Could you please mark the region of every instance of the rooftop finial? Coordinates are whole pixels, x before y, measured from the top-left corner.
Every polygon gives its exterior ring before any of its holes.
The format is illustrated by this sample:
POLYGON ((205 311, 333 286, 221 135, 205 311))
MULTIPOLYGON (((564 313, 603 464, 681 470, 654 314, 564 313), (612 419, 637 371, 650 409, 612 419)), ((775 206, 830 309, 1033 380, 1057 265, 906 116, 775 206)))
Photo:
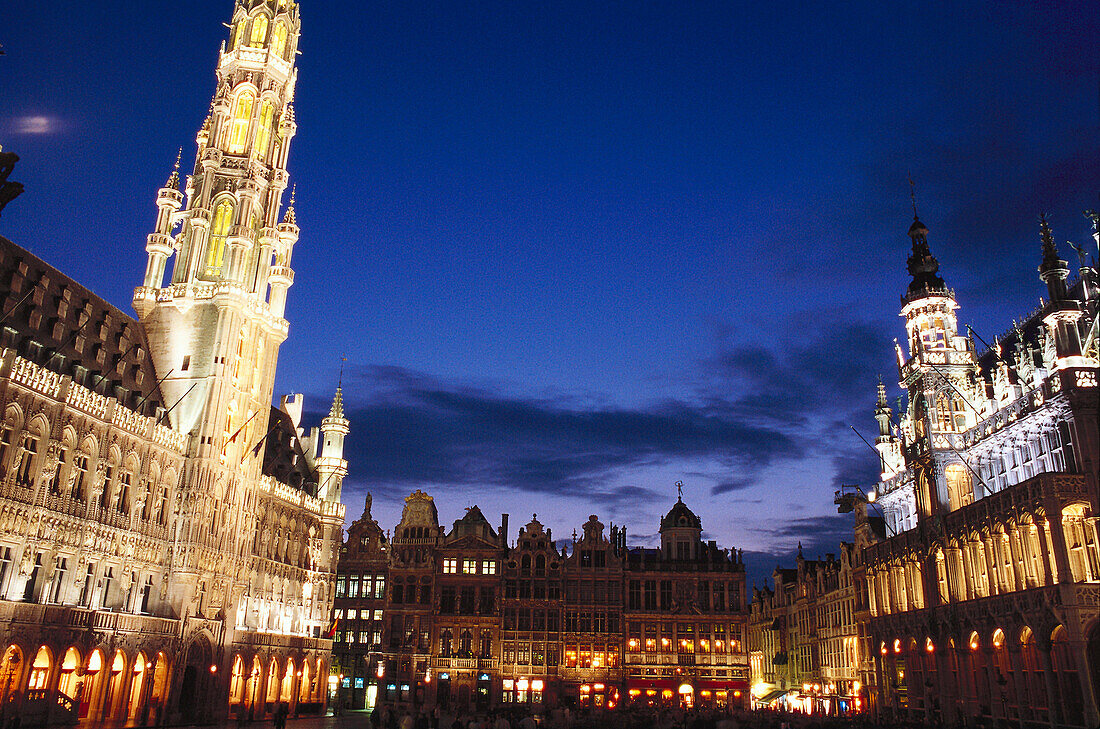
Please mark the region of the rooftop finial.
POLYGON ((165 185, 166 188, 173 189, 178 189, 179 183, 179 171, 182 152, 182 146, 178 150, 177 156, 173 168, 173 170, 168 179, 165 185))
POLYGON ((283 222, 287 224, 296 224, 295 204, 296 196, 296 183, 292 188, 289 204, 285 213, 283 222))
POLYGON ((683 486, 682 481, 677 481, 675 484, 677 488, 678 498, 678 502, 682 504, 682 494, 683 486))
POLYGON ((908 180, 910 187, 910 195, 914 216, 914 220, 918 220, 917 208, 915 196, 915 183, 910 172, 908 176, 908 180))

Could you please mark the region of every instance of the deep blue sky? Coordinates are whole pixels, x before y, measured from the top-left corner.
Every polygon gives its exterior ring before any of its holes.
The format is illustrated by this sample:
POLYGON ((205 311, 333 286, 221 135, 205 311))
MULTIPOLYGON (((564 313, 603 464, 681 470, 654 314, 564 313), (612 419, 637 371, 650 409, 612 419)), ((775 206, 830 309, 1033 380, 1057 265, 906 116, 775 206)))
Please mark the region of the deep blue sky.
MULTIPOLYGON (((562 538, 591 513, 629 527, 632 542, 651 540, 680 480, 712 539, 752 552, 754 576, 790 559, 797 539, 822 554, 850 529, 830 504, 836 483, 873 481, 874 458, 846 426, 872 435, 874 387, 880 372, 897 395, 892 349, 908 244, 910 172, 933 248, 968 320, 987 340, 1033 307, 1039 297, 1037 214, 1046 209, 1059 239, 1088 240, 1082 209, 1098 205, 1098 11, 1095 3, 948 3, 522 2, 347 2, 304 0, 296 136, 290 162, 301 228, 277 391, 305 391, 315 415, 326 408, 343 353, 351 432, 346 500, 354 518, 369 487, 382 525, 395 525, 403 496, 418 486, 435 495, 447 523, 475 502, 495 521, 508 510, 515 528, 534 512, 562 538)), ((187 164, 213 89, 213 69, 230 0, 196 3, 9 3, 0 14, 0 145, 23 156, 15 176, 28 190, 0 219, 0 233, 40 254, 125 309, 144 269, 144 240, 155 219, 154 199, 181 144, 187 164)))

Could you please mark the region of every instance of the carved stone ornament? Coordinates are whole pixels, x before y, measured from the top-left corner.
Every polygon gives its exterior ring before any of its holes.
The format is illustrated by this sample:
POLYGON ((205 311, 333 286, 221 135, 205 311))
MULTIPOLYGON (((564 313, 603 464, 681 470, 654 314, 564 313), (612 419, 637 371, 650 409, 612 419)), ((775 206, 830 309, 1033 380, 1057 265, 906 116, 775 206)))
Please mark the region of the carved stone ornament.
POLYGON ((104 460, 99 460, 96 465, 95 474, 92 485, 93 495, 97 498, 102 495, 105 485, 107 468, 107 464, 104 460))

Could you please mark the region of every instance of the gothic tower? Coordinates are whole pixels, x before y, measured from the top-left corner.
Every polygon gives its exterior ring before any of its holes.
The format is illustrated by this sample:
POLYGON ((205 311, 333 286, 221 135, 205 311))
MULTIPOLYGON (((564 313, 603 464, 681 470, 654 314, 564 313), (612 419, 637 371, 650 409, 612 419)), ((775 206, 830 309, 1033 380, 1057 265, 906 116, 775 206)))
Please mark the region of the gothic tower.
MULTIPOLYGON (((148 261, 143 284, 134 291, 133 304, 146 333, 172 427, 191 436, 179 514, 191 524, 180 537, 207 548, 182 549, 174 571, 181 581, 176 590, 183 595, 212 594, 211 612, 232 602, 233 571, 242 568, 249 551, 254 517, 248 508, 262 473, 262 442, 268 429, 278 348, 289 332, 284 315, 286 293, 293 280, 291 254, 298 237, 292 199, 280 223, 281 198, 288 185, 287 157, 296 128, 292 104, 296 79, 295 59, 300 27, 298 5, 292 0, 236 0, 227 40, 219 50, 215 89, 209 113, 197 135, 196 162, 181 194, 176 170, 159 192, 156 227, 147 242, 148 261), (164 280, 169 259, 173 259, 170 277, 164 280)), ((202 613, 202 599, 190 601, 202 613)))
MULTIPOLYGON (((908 394, 908 423, 906 459, 915 477, 915 503, 918 518, 952 510, 971 502, 975 484, 957 451, 963 446, 958 436, 976 423, 977 414, 971 404, 977 400, 979 382, 976 356, 970 339, 959 334, 956 313, 958 307, 953 293, 938 274, 939 264, 931 252, 927 239, 928 230, 915 215, 908 232, 912 246, 907 266, 912 279, 902 300, 901 315, 905 320, 909 349, 909 359, 899 359, 900 382, 908 394)), ((880 409, 885 405, 884 398, 880 398, 880 409)))

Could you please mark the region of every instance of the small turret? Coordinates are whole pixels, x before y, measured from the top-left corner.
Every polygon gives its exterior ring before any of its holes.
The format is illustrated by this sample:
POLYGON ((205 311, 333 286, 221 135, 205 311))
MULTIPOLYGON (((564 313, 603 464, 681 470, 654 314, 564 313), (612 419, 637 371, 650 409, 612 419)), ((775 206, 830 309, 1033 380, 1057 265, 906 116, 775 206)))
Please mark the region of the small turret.
POLYGON ((1053 237, 1051 229, 1044 215, 1042 215, 1040 221, 1042 261, 1038 269, 1041 279, 1047 286, 1051 304, 1064 300, 1067 294, 1066 280, 1069 274, 1069 270, 1066 261, 1060 259, 1053 237))
POLYGON ((902 456, 899 438, 893 434, 891 417, 892 411, 887 402, 885 387, 880 378, 877 389, 877 400, 875 412, 875 418, 879 427, 879 435, 875 441, 875 448, 880 453, 881 480, 889 479, 898 473, 902 467, 902 456))
POLYGON ((343 457, 344 438, 349 432, 349 422, 344 416, 342 397, 342 387, 338 386, 329 414, 321 422, 322 443, 320 454, 316 461, 319 483, 318 497, 328 501, 339 501, 343 479, 347 474, 347 461, 343 457))

